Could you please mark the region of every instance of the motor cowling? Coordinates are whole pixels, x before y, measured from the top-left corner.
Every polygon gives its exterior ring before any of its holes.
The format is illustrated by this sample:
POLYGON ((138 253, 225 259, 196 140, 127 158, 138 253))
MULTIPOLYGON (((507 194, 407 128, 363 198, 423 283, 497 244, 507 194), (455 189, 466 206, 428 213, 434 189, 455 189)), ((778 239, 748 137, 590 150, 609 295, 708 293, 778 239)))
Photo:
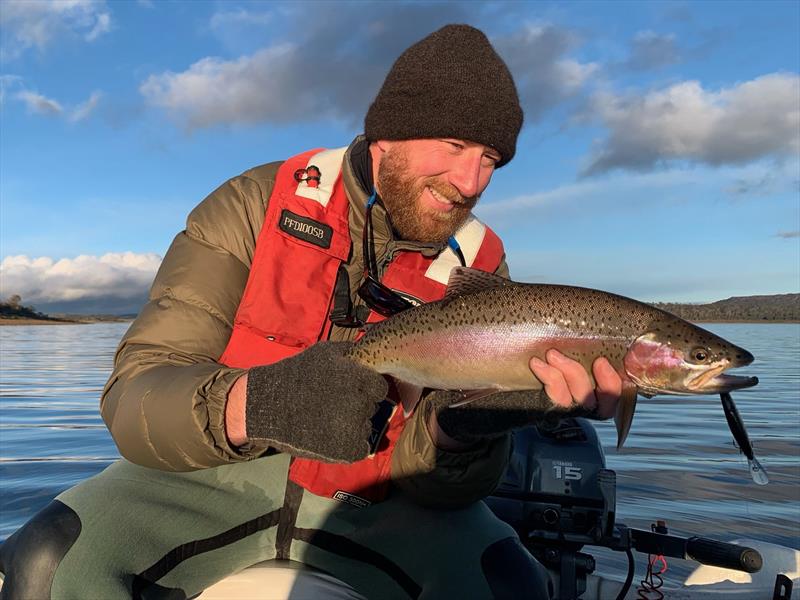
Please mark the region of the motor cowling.
POLYGON ((493 495, 485 500, 497 516, 511 525, 523 540, 560 540, 580 545, 593 542, 610 533, 614 525, 616 490, 616 473, 606 468, 603 450, 594 428, 588 420, 580 418, 571 418, 544 423, 517 431, 514 435, 514 448, 505 475, 493 495))

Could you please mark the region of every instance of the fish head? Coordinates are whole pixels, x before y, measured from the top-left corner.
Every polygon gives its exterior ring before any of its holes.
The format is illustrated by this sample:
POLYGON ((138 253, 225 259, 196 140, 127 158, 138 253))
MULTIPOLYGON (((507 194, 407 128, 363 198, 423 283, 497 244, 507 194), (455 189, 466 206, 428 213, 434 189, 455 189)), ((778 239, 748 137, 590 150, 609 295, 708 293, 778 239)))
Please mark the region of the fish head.
POLYGON ((753 386, 758 383, 758 378, 729 375, 725 371, 750 364, 755 359, 751 353, 706 330, 676 318, 673 322, 663 323, 635 339, 628 349, 623 361, 626 373, 643 395, 670 394, 685 395, 714 394, 753 386))

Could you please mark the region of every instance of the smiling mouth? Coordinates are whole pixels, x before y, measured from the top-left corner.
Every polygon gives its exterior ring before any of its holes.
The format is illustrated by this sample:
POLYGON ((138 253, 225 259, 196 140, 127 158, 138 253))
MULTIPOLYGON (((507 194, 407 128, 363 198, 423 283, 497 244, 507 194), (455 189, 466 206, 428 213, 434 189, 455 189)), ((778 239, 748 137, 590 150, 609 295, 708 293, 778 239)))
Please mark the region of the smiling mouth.
POLYGON ((462 202, 458 202, 450 199, 444 196, 428 185, 428 189, 432 196, 436 201, 444 206, 453 206, 458 204, 462 204, 462 202))

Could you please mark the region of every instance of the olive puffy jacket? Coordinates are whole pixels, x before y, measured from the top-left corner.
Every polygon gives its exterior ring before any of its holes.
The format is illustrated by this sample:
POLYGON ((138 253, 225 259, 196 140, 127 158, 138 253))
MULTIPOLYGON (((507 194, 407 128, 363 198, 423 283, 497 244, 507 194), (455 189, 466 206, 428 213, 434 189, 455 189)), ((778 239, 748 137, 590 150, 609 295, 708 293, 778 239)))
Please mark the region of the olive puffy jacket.
MULTIPOLYGON (((123 457, 139 465, 170 471, 189 471, 259 458, 270 449, 253 445, 242 448, 232 447, 225 436, 224 413, 227 392, 243 371, 217 363, 229 340, 237 308, 243 292, 280 161, 253 168, 221 185, 189 214, 186 229, 177 235, 162 262, 151 289, 148 301, 123 338, 115 356, 114 369, 101 397, 101 413, 123 457)), ((499 482, 510 451, 509 436, 480 444, 464 453, 448 453, 434 448, 420 410, 402 433, 392 459, 392 474, 406 491, 424 505, 459 506, 488 495, 499 482)), ((342 174, 351 209, 350 214, 351 240, 361 240, 366 195, 354 176, 349 157, 356 140, 345 155, 342 174)), ((441 248, 393 239, 386 215, 377 206, 373 213, 378 260, 399 249, 436 253, 441 248)), ((351 260, 347 264, 353 301, 363 273, 360 244, 354 242, 351 260)), ((330 339, 347 341, 357 334, 353 329, 334 328, 330 339)), ((508 277, 505 260, 496 273, 508 277)))

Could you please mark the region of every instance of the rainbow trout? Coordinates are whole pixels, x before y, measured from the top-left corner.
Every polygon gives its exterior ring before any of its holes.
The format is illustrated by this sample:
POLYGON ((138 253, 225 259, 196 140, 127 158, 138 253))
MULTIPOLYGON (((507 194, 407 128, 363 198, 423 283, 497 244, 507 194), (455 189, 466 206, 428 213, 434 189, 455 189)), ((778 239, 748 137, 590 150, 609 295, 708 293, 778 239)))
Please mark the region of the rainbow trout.
POLYGON ((544 358, 546 350, 554 348, 584 365, 591 376, 591 366, 596 357, 605 356, 624 380, 624 389, 616 417, 619 449, 625 441, 633 419, 637 394, 650 397, 660 394, 686 395, 715 394, 756 385, 758 378, 728 375, 725 370, 750 364, 754 357, 746 350, 669 313, 628 298, 596 290, 560 285, 518 283, 477 270, 457 266, 451 273, 445 298, 407 310, 372 326, 350 352, 350 357, 380 373, 390 375, 418 392, 423 388, 465 391, 463 404, 493 392, 543 388, 529 368, 530 357, 544 358))

